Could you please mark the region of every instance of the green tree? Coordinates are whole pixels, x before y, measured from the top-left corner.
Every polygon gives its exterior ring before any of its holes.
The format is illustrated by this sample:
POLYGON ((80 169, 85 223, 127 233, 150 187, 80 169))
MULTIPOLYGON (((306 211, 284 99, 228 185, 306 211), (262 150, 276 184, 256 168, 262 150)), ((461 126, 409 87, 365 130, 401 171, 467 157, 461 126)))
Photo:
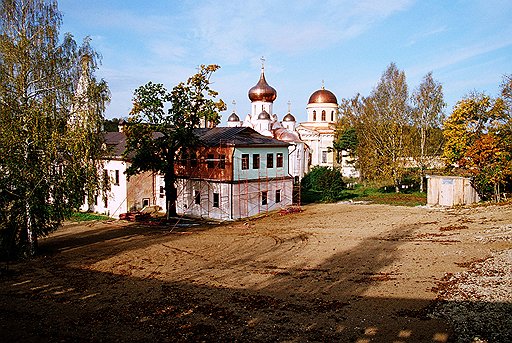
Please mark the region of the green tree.
POLYGON ((105 132, 118 132, 119 130, 119 125, 122 120, 122 119, 117 118, 113 118, 111 119, 105 119, 103 124, 103 128, 105 132))
POLYGON ((133 107, 125 129, 127 136, 127 147, 124 155, 131 161, 131 165, 126 169, 128 177, 146 171, 160 172, 164 177, 165 185, 167 216, 175 216, 177 193, 175 185, 176 178, 175 171, 175 160, 182 154, 193 148, 197 139, 193 132, 194 128, 200 127, 201 121, 217 124, 219 120, 219 111, 225 110, 225 104, 222 100, 214 101, 218 94, 210 88, 210 79, 213 73, 220 68, 216 65, 202 65, 197 73, 188 79, 186 83, 180 83, 169 93, 162 84, 155 84, 151 82, 135 90, 133 101, 133 107), (165 106, 170 103, 170 108, 166 111, 165 106))
POLYGON ((94 71, 97 67, 97 55, 90 45, 87 38, 79 48, 70 33, 64 36, 63 41, 59 43, 59 32, 61 17, 56 1, 32 0, 3 0, 0 9, 0 220, 0 246, 3 257, 28 256, 36 252, 38 238, 56 230, 70 212, 82 204, 85 195, 91 194, 100 187, 100 158, 103 154, 101 137, 99 133, 105 107, 109 100, 108 87, 104 81, 97 81, 94 77, 94 71))
POLYGON ((424 192, 424 178, 426 169, 432 165, 432 161, 440 155, 443 141, 442 137, 441 128, 444 118, 443 108, 446 106, 441 84, 433 78, 431 71, 423 79, 419 87, 415 89, 412 95, 412 100, 414 107, 412 111, 413 128, 413 132, 414 137, 411 141, 411 155, 420 167, 421 178, 420 187, 420 191, 424 192))
POLYGON ((343 191, 346 186, 342 179, 341 172, 337 169, 333 169, 328 167, 318 166, 314 166, 312 170, 305 175, 301 181, 301 189, 303 196, 303 201, 310 202, 317 201, 330 202, 338 200, 343 196, 343 191))
POLYGON ((395 186, 395 190, 399 192, 399 184, 403 175, 404 163, 408 153, 411 118, 411 110, 408 104, 408 89, 404 72, 399 70, 395 64, 391 63, 383 74, 379 82, 372 92, 368 97, 356 97, 345 102, 345 106, 340 109, 340 113, 347 116, 351 126, 355 128, 357 136, 357 144, 356 153, 357 161, 356 165, 359 169, 363 178, 371 180, 391 180, 395 186))

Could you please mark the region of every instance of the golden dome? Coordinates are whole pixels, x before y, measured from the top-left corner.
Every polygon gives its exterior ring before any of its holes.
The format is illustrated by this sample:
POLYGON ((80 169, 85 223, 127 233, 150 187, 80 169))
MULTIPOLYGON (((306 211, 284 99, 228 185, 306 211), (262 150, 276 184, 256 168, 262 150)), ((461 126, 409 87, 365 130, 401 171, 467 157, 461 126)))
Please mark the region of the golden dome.
POLYGON ((309 99, 308 104, 317 103, 332 103, 337 104, 337 99, 335 95, 331 92, 330 91, 323 88, 321 89, 316 91, 311 95, 309 99))
POLYGON ((269 102, 273 102, 277 97, 277 91, 266 82, 263 70, 262 70, 260 78, 257 84, 250 89, 248 93, 249 98, 251 102, 258 101, 269 102))
POLYGON ((294 116, 290 113, 289 112, 284 116, 283 121, 288 122, 292 121, 295 122, 296 120, 294 116))
POLYGON ((240 119, 237 114, 233 111, 233 113, 229 116, 227 121, 230 122, 236 122, 240 121, 240 119))
POLYGON ((263 110, 258 116, 258 120, 271 120, 270 114, 267 111, 263 110))

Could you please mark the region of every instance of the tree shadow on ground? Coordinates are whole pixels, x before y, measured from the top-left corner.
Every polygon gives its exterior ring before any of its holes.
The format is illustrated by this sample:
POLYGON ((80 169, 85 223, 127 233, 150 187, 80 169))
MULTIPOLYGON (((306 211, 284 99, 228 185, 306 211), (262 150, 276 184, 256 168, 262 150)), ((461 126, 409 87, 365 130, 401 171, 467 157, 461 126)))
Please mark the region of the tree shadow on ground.
MULTIPOLYGON (((346 251, 332 254, 330 258, 313 267, 303 262, 287 267, 272 266, 271 262, 274 256, 287 252, 289 242, 308 239, 305 237, 285 237, 270 249, 263 251, 240 251, 239 257, 223 261, 205 261, 196 272, 203 275, 212 268, 232 272, 231 278, 236 278, 249 270, 255 273, 265 272, 268 277, 261 282, 247 287, 234 288, 207 286, 193 281, 157 280, 150 275, 139 277, 106 273, 70 266, 87 252, 90 263, 129 249, 137 249, 182 237, 154 231, 136 242, 115 242, 139 234, 140 228, 130 226, 119 231, 99 233, 96 229, 44 242, 45 248, 50 251, 64 247, 76 249, 77 257, 71 257, 73 251, 68 251, 69 260, 65 262, 59 254, 16 265, 17 275, 0 279, 0 333, 5 341, 39 342, 44 341, 82 342, 97 341, 206 341, 210 342, 227 341, 260 342, 278 341, 401 342, 445 342, 455 339, 447 322, 429 316, 433 303, 426 299, 366 295, 369 288, 381 282, 393 282, 393 275, 381 272, 397 259, 400 247, 409 237, 415 226, 401 226, 391 230, 381 239, 368 238, 346 251)), ((503 304, 505 310, 512 310, 510 304, 503 304)), ((481 338, 487 338, 483 329, 481 338)))

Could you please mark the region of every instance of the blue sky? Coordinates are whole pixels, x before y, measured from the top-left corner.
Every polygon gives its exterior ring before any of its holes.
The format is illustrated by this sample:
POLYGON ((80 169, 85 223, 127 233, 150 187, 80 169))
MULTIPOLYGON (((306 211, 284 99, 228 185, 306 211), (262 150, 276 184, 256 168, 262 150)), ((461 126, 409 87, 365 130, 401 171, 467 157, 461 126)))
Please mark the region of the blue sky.
POLYGON ((251 110, 247 92, 259 79, 262 55, 266 58, 265 73, 268 83, 278 91, 278 97, 274 103, 274 111, 281 118, 288 110, 288 100, 298 121, 306 121, 305 108, 310 95, 323 84, 340 99, 353 97, 357 93, 368 95, 390 63, 395 62, 406 74, 410 92, 419 85, 424 75, 430 71, 443 86, 448 114, 458 100, 474 90, 497 96, 503 75, 512 73, 512 2, 508 0, 368 0, 308 1, 250 0, 234 1, 226 0, 180 1, 90 0, 86 1, 60 0, 59 7, 63 15, 62 33, 70 31, 78 41, 89 35, 92 39, 92 45, 104 56, 97 76, 108 82, 113 98, 106 112, 107 118, 128 116, 134 89, 150 81, 162 83, 169 89, 195 73, 200 64, 218 64, 222 68, 214 74, 212 87, 229 106, 223 114, 223 123, 233 110, 232 100, 236 100, 236 111, 242 119, 251 110))

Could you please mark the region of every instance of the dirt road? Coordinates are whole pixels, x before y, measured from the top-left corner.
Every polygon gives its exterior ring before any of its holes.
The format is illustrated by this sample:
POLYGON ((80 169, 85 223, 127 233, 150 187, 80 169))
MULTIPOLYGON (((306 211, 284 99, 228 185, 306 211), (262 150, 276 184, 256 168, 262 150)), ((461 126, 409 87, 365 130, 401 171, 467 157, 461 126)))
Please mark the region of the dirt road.
MULTIPOLYGON (((468 299, 450 300, 450 290, 458 284, 453 277, 497 253, 512 249, 512 205, 447 210, 352 204, 306 205, 303 212, 283 216, 272 214, 262 218, 219 225, 179 226, 146 226, 118 221, 68 225, 40 243, 44 255, 32 261, 14 264, 0 278, 0 333, 4 342, 77 341, 290 341, 389 342, 445 342, 463 339, 458 325, 439 309, 440 304, 465 303, 468 299)), ((512 293, 511 268, 505 270, 504 293, 512 293)), ((499 299, 500 311, 511 310, 512 298, 499 299)), ((483 323, 480 339, 491 339, 492 330, 483 323)), ((494 301, 481 298, 470 302, 484 307, 494 301)), ((506 332, 497 338, 508 337, 506 332)))

